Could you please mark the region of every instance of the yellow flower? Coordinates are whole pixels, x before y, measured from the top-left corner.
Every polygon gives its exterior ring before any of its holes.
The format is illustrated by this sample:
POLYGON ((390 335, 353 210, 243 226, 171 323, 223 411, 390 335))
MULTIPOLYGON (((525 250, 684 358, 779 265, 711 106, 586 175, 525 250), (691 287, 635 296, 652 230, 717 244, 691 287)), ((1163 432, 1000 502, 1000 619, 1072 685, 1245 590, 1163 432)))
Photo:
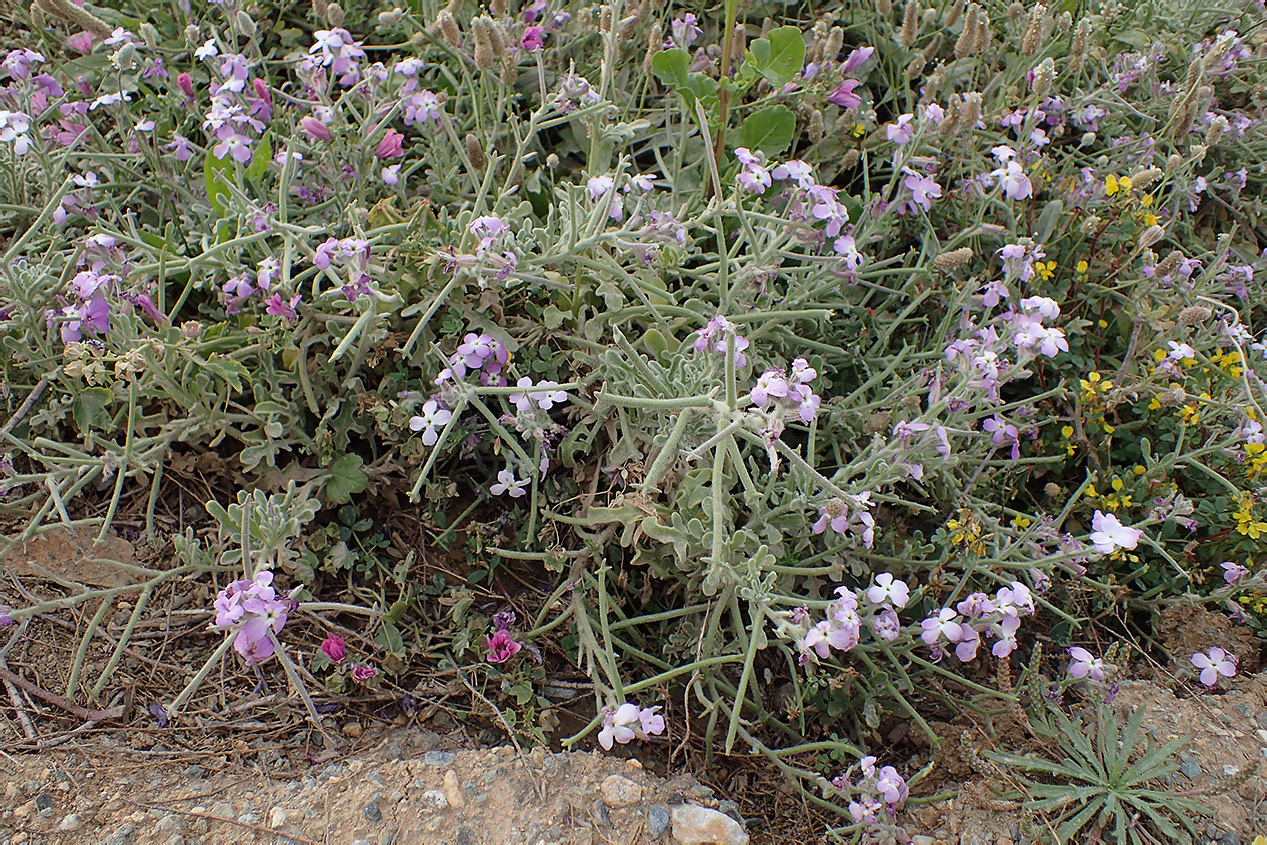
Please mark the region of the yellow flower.
POLYGON ((1078 261, 1075 267, 1075 273, 1079 275, 1085 275, 1089 269, 1089 263, 1084 259, 1078 261))
POLYGON ((1031 525, 1032 521, 1028 518, 1019 514, 1011 519, 1011 524, 1015 527, 1022 530, 1027 528, 1031 525))
POLYGON ((1041 280, 1044 281, 1050 280, 1054 276, 1054 272, 1057 266, 1055 260, 1051 260, 1046 262, 1040 261, 1036 261, 1033 266, 1034 269, 1041 280))
POLYGON ((1157 224, 1158 219, 1155 214, 1150 211, 1144 213, 1142 219, 1145 226, 1149 227, 1157 224))
POLYGON ((1117 177, 1111 173, 1105 180, 1105 191, 1106 195, 1111 196, 1115 195, 1119 190, 1119 183, 1117 177))

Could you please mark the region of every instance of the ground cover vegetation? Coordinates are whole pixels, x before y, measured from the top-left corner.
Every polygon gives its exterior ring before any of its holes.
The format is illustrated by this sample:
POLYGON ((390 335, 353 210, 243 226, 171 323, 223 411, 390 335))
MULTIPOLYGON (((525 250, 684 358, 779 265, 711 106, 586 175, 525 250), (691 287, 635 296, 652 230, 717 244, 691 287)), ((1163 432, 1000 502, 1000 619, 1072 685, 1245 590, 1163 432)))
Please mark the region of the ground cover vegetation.
MULTIPOLYGON (((1260 558, 1267 513, 1263 308, 1263 10, 1254 4, 876 2, 689 5, 646 0, 358 3, 82 4, 42 0, 13 11, 0 73, 1 502, 14 542, 66 524, 170 547, 167 563, 124 567, 130 583, 105 590, 71 581, 0 611, 14 627, 47 613, 105 611, 126 597, 134 619, 173 582, 204 584, 222 638, 178 694, 153 703, 153 718, 174 721, 209 684, 283 684, 315 722, 337 697, 358 689, 406 709, 426 705, 412 680, 427 670, 453 671, 516 743, 702 745, 709 754, 757 755, 832 816, 840 838, 895 837, 929 770, 906 769, 905 737, 940 742, 930 722, 962 713, 1010 713, 1054 758, 998 756, 1033 801, 1034 837, 1161 841, 1191 832, 1202 805, 1156 788, 1177 746, 1143 748, 1138 721, 1109 714, 1116 681, 1138 657, 1177 661, 1176 685, 1213 695, 1258 661, 1253 648, 1212 641, 1195 654, 1163 655, 1150 632, 1160 610, 1184 602, 1220 612, 1256 636, 1267 630, 1267 581, 1260 558), (195 463, 219 473, 195 511, 173 518, 172 499, 195 463), (564 676, 583 697, 559 703, 564 676)), ((65 699, 93 700, 107 688, 119 654, 96 679, 72 672, 65 699)))

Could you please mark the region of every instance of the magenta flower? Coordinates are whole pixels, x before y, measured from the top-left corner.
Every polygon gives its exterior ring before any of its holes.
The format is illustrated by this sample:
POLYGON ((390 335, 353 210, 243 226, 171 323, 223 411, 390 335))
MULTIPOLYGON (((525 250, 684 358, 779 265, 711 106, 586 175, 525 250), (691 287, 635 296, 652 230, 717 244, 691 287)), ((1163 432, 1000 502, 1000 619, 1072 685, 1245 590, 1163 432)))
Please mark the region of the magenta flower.
POLYGON ((403 142, 404 138, 403 134, 398 133, 391 129, 389 129, 384 137, 377 146, 375 152, 376 157, 381 160, 396 158, 403 156, 403 142))
POLYGON ((355 681, 362 684, 366 683, 377 675, 377 671, 372 667, 365 665, 353 665, 351 672, 352 676, 355 681))
POLYGON ((840 69, 841 73, 847 75, 858 69, 874 54, 875 48, 870 46, 855 49, 851 52, 842 65, 840 69))
POLYGON ((432 447, 439 439, 439 430, 448 424, 452 418, 452 412, 445 409, 435 400, 429 400, 421 407, 421 414, 412 417, 409 422, 409 426, 412 431, 423 431, 423 444, 432 447))
POLYGON ((65 42, 65 46, 69 50, 83 54, 87 54, 91 52, 93 43, 93 36, 91 32, 83 31, 68 37, 65 42))
POLYGON ((1231 561, 1222 562, 1221 566, 1224 571, 1224 580, 1230 586, 1234 586, 1251 575, 1250 570, 1246 567, 1231 561))
POLYGON ((270 314, 281 318, 292 325, 298 321, 298 316, 295 307, 301 300, 301 295, 296 295, 287 303, 280 294, 275 294, 267 300, 266 312, 270 314))
POLYGON ((486 641, 489 651, 486 659, 491 663, 503 663, 521 650, 522 645, 513 639, 507 630, 500 629, 491 635, 486 635, 486 641))
POLYGON ((177 84, 179 88, 185 95, 188 102, 193 102, 195 98, 195 91, 190 74, 181 72, 177 77, 177 84))
POLYGON ((1238 659, 1233 655, 1218 647, 1211 647, 1207 654, 1195 653, 1191 656, 1191 663, 1200 670, 1200 682, 1207 687, 1212 688, 1217 685, 1220 675, 1230 678, 1237 674, 1238 659))
POLYGON ((344 639, 336 634, 330 633, 323 641, 320 647, 322 652, 335 664, 341 664, 346 658, 346 648, 344 639))
POLYGON ((911 203, 921 208, 926 212, 931 209, 932 200, 942 197, 942 188, 932 177, 908 170, 903 182, 904 186, 912 192, 911 203))
POLYGON ((1073 660, 1068 668, 1069 676, 1076 679, 1081 679, 1089 677, 1093 680, 1102 681, 1106 678, 1102 659, 1094 656, 1086 649, 1079 647, 1070 647, 1067 652, 1073 660))
POLYGON ((544 31, 542 27, 538 26, 531 26, 526 28, 520 40, 520 47, 529 52, 534 52, 543 48, 544 36, 544 31))

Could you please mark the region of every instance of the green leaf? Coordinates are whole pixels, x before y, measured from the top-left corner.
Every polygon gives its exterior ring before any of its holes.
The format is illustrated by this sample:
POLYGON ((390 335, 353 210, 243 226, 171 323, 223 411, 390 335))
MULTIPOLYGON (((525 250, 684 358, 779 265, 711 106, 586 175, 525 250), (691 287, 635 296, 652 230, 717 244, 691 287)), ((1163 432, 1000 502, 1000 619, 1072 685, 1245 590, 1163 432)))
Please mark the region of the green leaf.
POLYGON ((205 369, 221 378, 235 391, 241 391, 243 378, 250 384, 250 372, 245 366, 233 359, 213 353, 209 355, 204 364, 205 369))
POLYGON ((271 144, 267 133, 259 139, 255 146, 251 162, 246 171, 247 177, 252 180, 257 180, 263 175, 272 159, 271 144))
POLYGON ((222 159, 217 159, 210 150, 206 155, 204 161, 204 176, 208 198, 216 215, 223 217, 226 213, 233 194, 226 185, 236 184, 232 157, 227 155, 222 159))
POLYGON ((387 622, 379 629, 374 638, 374 642, 393 655, 403 658, 405 654, 405 646, 402 635, 396 625, 387 622))
POLYGON ((334 504, 344 504, 350 501, 352 495, 364 491, 368 483, 368 477, 362 469, 363 461, 359 455, 347 454, 339 458, 331 464, 325 490, 328 497, 334 504))
POLYGON ((803 36, 799 28, 792 26, 784 26, 771 30, 767 38, 754 40, 749 47, 746 60, 759 73, 776 88, 786 84, 803 69, 806 53, 806 49, 803 36))
POLYGON ((688 81, 690 60, 688 54, 682 49, 663 50, 652 57, 652 70, 655 76, 665 85, 679 91, 687 87, 688 81))
POLYGON ((98 427, 99 422, 108 415, 107 410, 114 397, 113 391, 105 387, 91 387, 81 390, 74 400, 72 407, 72 415, 76 425, 81 433, 85 433, 94 427, 98 427))
POLYGON ((770 157, 774 157, 783 153, 793 140, 796 126, 796 117, 790 109, 782 105, 773 105, 756 112, 745 119, 738 135, 742 145, 751 150, 760 150, 770 157))

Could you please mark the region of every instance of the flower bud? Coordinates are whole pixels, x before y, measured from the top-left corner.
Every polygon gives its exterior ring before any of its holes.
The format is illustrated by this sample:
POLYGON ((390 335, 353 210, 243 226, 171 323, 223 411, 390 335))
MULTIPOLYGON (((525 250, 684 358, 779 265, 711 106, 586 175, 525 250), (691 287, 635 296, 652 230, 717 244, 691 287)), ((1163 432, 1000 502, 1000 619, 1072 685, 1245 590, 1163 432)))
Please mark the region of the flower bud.
POLYGON ((137 54, 136 47, 131 43, 124 43, 111 57, 111 62, 116 69, 126 72, 132 70, 137 65, 137 54))
POLYGON ((325 18, 332 27, 342 27, 345 22, 345 13, 341 6, 336 2, 332 2, 328 4, 325 18))
POLYGON ((899 41, 903 47, 910 48, 914 46, 919 34, 919 0, 908 0, 904 13, 903 24, 899 34, 899 41))
POLYGON ((935 257, 933 261, 934 267, 941 272, 949 274, 961 267, 973 258, 973 250, 969 247, 963 247, 958 249, 942 253, 935 257))
POLYGON ((399 24, 403 19, 404 15, 404 11, 397 7, 391 10, 380 12, 377 18, 378 25, 385 27, 393 27, 399 24))
POLYGON ((1185 326, 1193 327, 1201 325, 1207 322, 1212 317, 1212 310, 1206 306, 1195 305, 1186 307, 1178 314, 1178 323, 1185 326))
POLYGON ((238 10, 235 16, 235 22, 240 32, 248 38, 252 37, 256 34, 257 28, 255 23, 249 14, 243 10, 238 10))
POLYGON ((1032 89, 1036 99, 1042 101, 1049 95, 1052 89, 1056 74, 1053 57, 1046 57, 1034 68, 1032 82, 1032 89))
POLYGON ((1159 242, 1165 237, 1165 230, 1160 226, 1155 224, 1150 226, 1141 233, 1138 243, 1141 248, 1146 248, 1159 242))
POLYGON ((469 133, 465 136, 464 143, 467 155, 471 162, 473 167, 478 170, 483 169, 486 162, 483 146, 474 134, 469 133))
POLYGON ((472 20, 471 24, 474 42, 473 59, 477 68, 485 70, 493 65, 495 56, 493 50, 491 28, 486 19, 481 16, 472 20))
POLYGON ((435 22, 435 27, 439 30, 444 41, 451 47, 456 49, 461 47, 462 42, 460 30, 456 21, 450 12, 446 9, 440 11, 435 22))
POLYGON ((156 28, 147 21, 138 26, 138 33, 148 49, 153 50, 157 49, 158 34, 156 28))

